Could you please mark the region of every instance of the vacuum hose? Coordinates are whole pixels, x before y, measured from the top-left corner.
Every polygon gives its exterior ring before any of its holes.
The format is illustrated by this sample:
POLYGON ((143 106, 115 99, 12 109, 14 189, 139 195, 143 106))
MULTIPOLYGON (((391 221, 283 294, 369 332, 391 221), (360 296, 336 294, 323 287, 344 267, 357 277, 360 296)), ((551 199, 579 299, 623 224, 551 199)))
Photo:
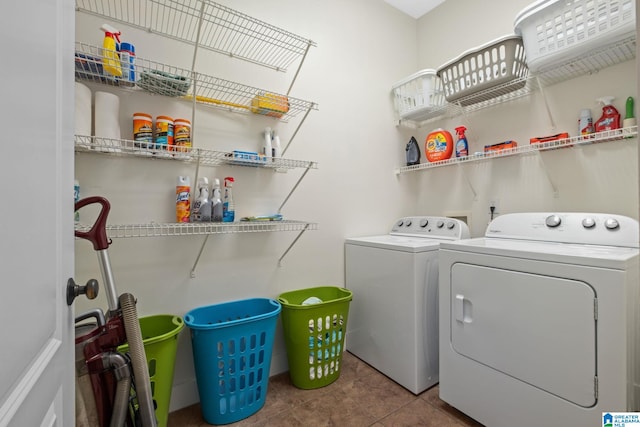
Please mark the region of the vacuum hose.
POLYGON ((117 382, 111 418, 110 427, 121 427, 125 425, 125 420, 128 414, 128 405, 131 387, 131 374, 127 359, 121 354, 115 353, 105 353, 102 357, 104 368, 114 368, 114 374, 117 382))
POLYGON ((143 427, 156 427, 157 423, 155 415, 152 393, 145 351, 143 345, 141 331, 137 314, 134 296, 128 293, 125 293, 119 296, 119 301, 122 311, 125 330, 127 338, 135 381, 137 397, 143 427))

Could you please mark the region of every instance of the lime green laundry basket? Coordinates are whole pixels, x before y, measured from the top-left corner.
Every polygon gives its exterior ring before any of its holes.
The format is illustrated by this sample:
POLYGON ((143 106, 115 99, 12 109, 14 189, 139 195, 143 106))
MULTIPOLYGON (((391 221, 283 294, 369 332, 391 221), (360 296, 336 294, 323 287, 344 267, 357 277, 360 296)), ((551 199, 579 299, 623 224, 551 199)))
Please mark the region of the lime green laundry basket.
MULTIPOLYGON (((156 407, 155 412, 159 427, 167 427, 177 347, 178 334, 184 327, 184 322, 181 317, 172 315, 154 315, 146 317, 139 318, 140 327, 148 366, 153 400, 156 407)), ((125 354, 128 350, 128 345, 123 345, 117 349, 125 354)))
POLYGON ((349 307, 352 296, 351 290, 338 287, 325 286, 284 292, 278 299, 282 306, 282 323, 289 365, 290 379, 295 386, 302 389, 313 389, 323 387, 337 380, 340 374, 349 307))

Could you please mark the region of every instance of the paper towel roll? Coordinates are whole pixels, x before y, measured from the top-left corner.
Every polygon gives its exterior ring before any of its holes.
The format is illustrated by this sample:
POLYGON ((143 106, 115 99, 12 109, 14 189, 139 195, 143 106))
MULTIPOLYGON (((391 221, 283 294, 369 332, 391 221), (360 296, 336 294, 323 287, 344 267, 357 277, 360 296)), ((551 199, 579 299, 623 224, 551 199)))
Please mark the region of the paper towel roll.
POLYGON ((92 98, 92 94, 90 89, 86 85, 76 82, 75 85, 75 135, 91 136, 92 118, 92 108, 91 104, 92 98))
POLYGON ((119 147, 121 137, 119 117, 119 106, 120 102, 118 96, 107 92, 96 91, 95 94, 94 119, 94 136, 102 138, 107 138, 110 140, 98 140, 95 142, 101 145, 98 149, 102 151, 120 151, 119 147))

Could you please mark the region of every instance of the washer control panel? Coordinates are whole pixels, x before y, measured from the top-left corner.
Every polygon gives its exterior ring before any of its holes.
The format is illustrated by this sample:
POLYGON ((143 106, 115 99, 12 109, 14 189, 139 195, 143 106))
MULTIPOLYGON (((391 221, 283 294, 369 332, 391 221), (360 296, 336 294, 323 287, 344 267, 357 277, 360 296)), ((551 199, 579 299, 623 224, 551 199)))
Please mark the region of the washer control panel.
POLYGON ((591 213, 572 213, 518 213, 501 215, 490 223, 485 233, 486 237, 502 238, 596 245, 617 246, 637 248, 639 244, 639 228, 638 221, 629 217, 613 214, 591 213))
POLYGON ((405 217, 396 221, 392 228, 390 234, 395 235, 422 237, 444 238, 449 239, 463 239, 471 237, 466 223, 457 219, 442 217, 419 216, 417 217, 405 217))

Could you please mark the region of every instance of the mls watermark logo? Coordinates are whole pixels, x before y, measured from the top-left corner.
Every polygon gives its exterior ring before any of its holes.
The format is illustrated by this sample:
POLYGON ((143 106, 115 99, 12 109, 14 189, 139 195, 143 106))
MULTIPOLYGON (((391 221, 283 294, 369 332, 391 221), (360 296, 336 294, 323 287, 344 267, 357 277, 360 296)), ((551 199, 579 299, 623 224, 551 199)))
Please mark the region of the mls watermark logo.
POLYGON ((602 415, 602 427, 640 427, 640 413, 628 412, 603 412, 602 415))

